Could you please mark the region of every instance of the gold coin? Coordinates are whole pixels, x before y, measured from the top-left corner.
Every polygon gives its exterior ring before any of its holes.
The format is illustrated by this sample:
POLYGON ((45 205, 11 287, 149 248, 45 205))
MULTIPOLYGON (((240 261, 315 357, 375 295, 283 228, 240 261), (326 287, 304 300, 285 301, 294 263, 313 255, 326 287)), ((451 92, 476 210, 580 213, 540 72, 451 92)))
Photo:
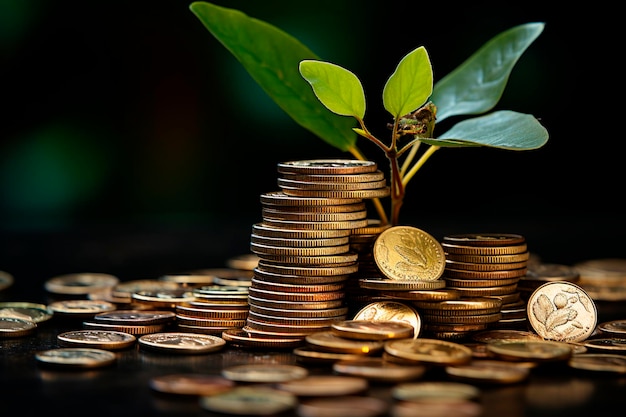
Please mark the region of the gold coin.
POLYGON ((225 340, 218 336, 181 332, 163 332, 143 335, 138 338, 138 344, 142 347, 173 353, 193 354, 197 354, 215 352, 222 349, 225 345, 225 340))
POLYGON ((388 403, 384 400, 379 398, 373 397, 351 395, 349 396, 324 398, 312 398, 301 401, 297 407, 298 415, 304 417, 330 417, 334 416, 341 417, 348 417, 352 416, 365 417, 376 417, 384 415, 389 408, 388 403))
POLYGON ((357 261, 349 264, 343 265, 324 266, 316 265, 289 265, 277 264, 261 260, 258 267, 259 270, 278 274, 303 276, 320 277, 342 276, 352 274, 358 271, 359 265, 357 261))
POLYGON ((517 285, 520 279, 518 277, 502 279, 470 279, 464 278, 460 279, 444 277, 445 282, 448 287, 463 288, 473 288, 496 287, 505 286, 515 284, 517 285))
POLYGON ((311 346, 301 346, 294 348, 292 352, 298 362, 309 363, 313 364, 318 363, 327 364, 336 362, 342 360, 352 360, 361 358, 363 354, 358 354, 335 352, 319 350, 315 347, 311 346))
POLYGON ((610 372, 621 374, 626 374, 626 356, 621 354, 609 353, 585 353, 574 355, 568 360, 568 365, 573 368, 591 371, 610 372))
POLYGON ((603 351, 622 354, 626 353, 626 338, 609 337, 607 338, 595 338, 586 340, 583 344, 586 347, 592 350, 603 351))
POLYGON ((581 342, 588 338, 595 330, 597 322, 597 310, 593 301, 582 288, 573 283, 562 281, 544 283, 533 292, 528 300, 527 313, 529 321, 534 331, 544 339, 565 342, 581 342))
POLYGON ((407 323, 413 327, 414 331, 413 337, 418 337, 421 329, 421 319, 419 314, 415 308, 405 303, 397 301, 380 301, 368 304, 356 313, 353 318, 355 320, 382 321, 397 321, 407 323))
POLYGON ((280 364, 273 364, 246 364, 229 366, 222 369, 221 375, 226 378, 233 381, 240 382, 271 383, 283 382, 307 377, 309 373, 306 368, 294 365, 280 364))
POLYGON ((489 312, 495 312, 500 311, 503 304, 500 299, 487 297, 475 297, 471 298, 466 298, 455 300, 446 300, 434 302, 424 301, 415 301, 414 304, 419 308, 427 312, 432 311, 437 311, 443 314, 456 315, 465 313, 470 314, 478 310, 485 310, 489 312))
POLYGON ((367 182, 378 181, 384 179, 384 174, 380 169, 373 172, 337 175, 338 174, 300 174, 285 172, 281 173, 281 178, 292 180, 310 182, 341 182, 346 183, 367 182))
POLYGON ((0 338, 19 337, 30 335, 34 333, 38 326, 35 322, 29 319, 20 318, 7 316, 0 316, 0 338))
POLYGON ((422 401, 453 400, 473 400, 479 398, 481 393, 480 389, 473 385, 464 383, 448 381, 423 381, 419 382, 404 382, 393 387, 391 391, 392 397, 397 400, 404 401, 422 401))
POLYGON ((484 255, 502 255, 517 254, 527 252, 527 244, 525 243, 507 246, 508 245, 500 246, 474 246, 453 244, 445 241, 441 243, 447 255, 448 254, 484 255))
POLYGON ((322 229, 318 230, 314 229, 291 228, 283 227, 280 225, 270 225, 264 222, 260 223, 257 223, 252 226, 252 234, 265 237, 269 237, 291 239, 306 239, 327 238, 350 237, 350 229, 322 229))
MULTIPOLYGON (((364 199, 368 199, 388 197, 390 194, 390 187, 386 186, 381 188, 358 190, 314 190, 294 188, 283 186, 282 189, 285 194, 296 196, 305 197, 335 198, 344 199, 357 198, 364 199)), ((367 223, 354 227, 363 227, 367 225, 367 223)))
POLYGON ((475 401, 467 400, 448 400, 444 401, 403 401, 397 402, 392 405, 392 415, 395 417, 416 417, 414 416, 431 417, 460 416, 467 417, 479 417, 485 415, 483 405, 475 401))
POLYGON ((279 309, 308 310, 321 310, 339 308, 345 307, 343 297, 333 300, 324 300, 314 299, 311 301, 306 301, 300 300, 295 303, 290 300, 284 300, 272 299, 260 294, 260 296, 249 296, 248 300, 250 305, 279 309))
POLYGON ((371 381, 390 383, 397 383, 420 378, 426 372, 426 366, 417 364, 411 365, 402 365, 387 361, 380 357, 367 357, 353 360, 335 362, 332 366, 333 372, 342 375, 348 375, 366 378, 371 381))
POLYGON ((12 317, 32 321, 36 323, 42 323, 50 320, 53 316, 53 312, 44 304, 25 302, 0 302, 0 317, 12 317))
POLYGON ((57 340, 61 346, 72 347, 87 347, 110 350, 117 350, 129 348, 135 344, 137 338, 133 335, 128 333, 108 330, 76 330, 61 333, 57 335, 57 340))
POLYGON ((333 198, 307 197, 299 197, 285 194, 283 191, 274 191, 272 192, 264 193, 260 195, 260 199, 262 206, 286 206, 291 207, 302 206, 306 206, 310 207, 315 206, 337 206, 357 204, 363 203, 362 199, 358 198, 347 198, 349 199, 333 198))
POLYGON ((336 335, 350 339, 369 340, 383 340, 403 338, 413 338, 415 330, 413 325, 403 321, 385 320, 370 321, 368 320, 345 320, 331 324, 331 329, 336 335))
POLYGON ((116 356, 114 353, 104 349, 79 347, 68 347, 64 348, 56 348, 38 352, 34 356, 39 363, 54 366, 73 368, 98 368, 113 365, 116 361, 116 356))
POLYGON ((367 161, 352 159, 312 159, 310 160, 289 161, 277 163, 277 169, 278 173, 306 174, 331 175, 346 175, 369 173, 378 171, 377 164, 373 161, 367 161))
POLYGON ((283 391, 291 393, 299 397, 325 397, 350 395, 360 393, 366 391, 369 386, 369 384, 366 378, 342 375, 310 375, 304 378, 285 382, 277 384, 277 388, 283 391))
POLYGON ((527 261, 505 263, 487 262, 464 262, 447 259, 445 260, 446 270, 451 269, 457 270, 489 272, 492 271, 504 271, 517 270, 523 268, 527 268, 527 261))
POLYGON ((259 244, 278 247, 299 248, 331 247, 349 244, 349 236, 334 238, 305 238, 295 239, 287 238, 267 237, 251 234, 251 243, 259 244))
POLYGON ((306 336, 305 340, 310 346, 314 347, 318 350, 322 350, 327 352, 355 354, 364 355, 369 355, 383 351, 383 340, 362 340, 346 338, 338 335, 331 330, 312 333, 306 336))
POLYGON ((447 288, 453 289, 459 291, 463 297, 479 297, 494 296, 510 294, 515 292, 518 284, 516 283, 512 284, 499 286, 481 287, 472 288, 447 285, 447 288))
POLYGON ((325 284, 346 282, 350 278, 350 274, 330 276, 312 276, 275 273, 266 271, 256 268, 254 271, 254 276, 257 280, 269 283, 298 284, 310 285, 315 284, 325 284))
POLYGON ((490 352, 502 359, 516 361, 525 361, 542 362, 567 360, 573 355, 573 350, 571 346, 566 343, 543 340, 504 340, 502 341, 496 341, 488 343, 487 348, 490 352))
POLYGON ((406 291, 402 290, 381 290, 380 295, 385 297, 410 301, 423 301, 430 302, 452 300, 459 299, 461 296, 458 291, 445 288, 440 289, 424 290, 410 290, 406 291))
POLYGON ((406 291, 423 290, 431 290, 446 288, 446 281, 442 279, 428 280, 404 280, 384 278, 363 278, 358 281, 360 288, 380 290, 402 290, 406 291))
POLYGON ((389 278, 402 281, 411 280, 420 280, 433 281, 438 279, 442 276, 445 266, 445 254, 441 245, 436 239, 429 234, 417 228, 410 226, 393 226, 380 233, 374 244, 373 253, 376 264, 382 273, 389 278))
POLYGON ((521 253, 497 255, 483 255, 461 254, 446 253, 446 260, 469 263, 487 263, 491 264, 494 263, 501 264, 525 262, 529 260, 529 252, 523 252, 521 253))
POLYGON ((626 319, 617 319, 614 320, 603 322, 598 325, 598 329, 602 332, 611 334, 616 335, 626 335, 626 319))
POLYGON ((311 221, 285 220, 267 217, 263 219, 263 223, 271 227, 284 229, 305 230, 347 230, 349 235, 349 230, 367 225, 367 218, 350 220, 330 221, 311 221))
POLYGON ((378 189, 386 187, 387 183, 385 179, 373 181, 361 182, 320 181, 306 181, 284 178, 277 178, 277 184, 282 189, 286 188, 291 189, 309 190, 338 191, 346 191, 367 190, 378 189))
POLYGON ((303 336, 298 336, 291 334, 280 334, 265 332, 258 332, 254 333, 243 329, 227 329, 222 332, 222 338, 230 344, 247 348, 268 349, 291 349, 300 346, 304 343, 303 336))
POLYGON ((472 358, 472 353, 471 349, 458 343, 442 340, 426 338, 419 338, 415 339, 403 338, 405 339, 390 340, 385 343, 384 350, 391 355, 401 358, 420 362, 425 364, 438 365, 455 365, 466 364, 470 362, 472 358))
POLYGON ((114 324, 91 321, 84 321, 83 326, 85 329, 96 330, 118 331, 128 333, 137 336, 155 333, 162 331, 165 329, 166 324, 163 323, 159 324, 133 325, 129 324, 114 324))
POLYGON ((51 293, 70 295, 84 295, 93 292, 100 292, 104 290, 109 290, 119 283, 119 278, 110 274, 100 273, 73 273, 56 276, 47 280, 44 285, 46 290, 51 293))
POLYGON ((495 279, 504 279, 515 278, 524 279, 528 271, 526 267, 516 269, 504 270, 482 271, 478 271, 463 269, 456 269, 446 266, 444 274, 446 278, 461 279, 481 279, 486 280, 495 279))
POLYGON ((224 392, 208 396, 201 396, 199 402, 200 406, 205 410, 230 415, 272 415, 282 413, 295 408, 298 403, 297 397, 290 393, 264 386, 238 386, 224 392))
POLYGON ((235 387, 235 382, 220 376, 190 373, 174 374, 160 375, 152 377, 149 382, 150 388, 161 393, 182 395, 203 396, 215 395, 219 393, 226 392, 235 387))
POLYGON ((338 255, 344 254, 350 251, 350 245, 348 244, 334 246, 316 247, 296 247, 274 246, 252 242, 251 241, 250 246, 251 251, 256 254, 261 258, 268 256, 266 255, 273 256, 304 257, 338 255))
POLYGON ((524 244, 525 240, 524 236, 518 234, 508 233, 467 233, 465 234, 457 234, 447 235, 443 237, 443 242, 459 245, 474 246, 507 246, 524 244))
POLYGON ((519 366, 512 362, 498 360, 481 359, 477 360, 473 360, 469 363, 462 365, 448 366, 444 368, 447 375, 456 380, 467 382, 482 383, 509 384, 518 383, 527 379, 530 374, 530 368, 523 366, 519 366))

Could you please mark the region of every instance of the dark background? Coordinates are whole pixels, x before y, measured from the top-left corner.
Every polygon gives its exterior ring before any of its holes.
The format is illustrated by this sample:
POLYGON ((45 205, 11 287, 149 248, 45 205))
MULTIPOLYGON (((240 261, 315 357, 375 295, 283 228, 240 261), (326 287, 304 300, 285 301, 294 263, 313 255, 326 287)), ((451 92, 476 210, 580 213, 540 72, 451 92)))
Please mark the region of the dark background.
MULTIPOLYGON (((0 143, 0 268, 18 275, 48 277, 58 273, 92 271, 147 277, 164 272, 221 265, 227 257, 248 252, 250 225, 261 220, 259 194, 276 190, 276 163, 289 160, 348 156, 295 124, 258 87, 239 64, 189 10, 190 1, 85 1, 1 0, 0 5, 0 98, 3 103, 0 143)), ((448 233, 489 232, 516 233, 526 236, 530 250, 546 261, 570 264, 592 258, 622 257, 625 253, 623 212, 622 73, 618 74, 623 35, 618 11, 588 3, 581 8, 548 8, 545 2, 464 2, 459 6, 444 2, 319 0, 315 2, 273 1, 215 1, 266 21, 295 36, 323 58, 352 70, 364 85, 368 106, 365 121, 372 131, 382 131, 389 120, 380 100, 383 85, 403 55, 423 44, 429 53, 437 82, 493 36, 515 25, 536 21, 547 22, 544 31, 517 63, 498 108, 533 114, 550 132, 549 144, 538 150, 519 152, 485 149, 444 149, 437 152, 409 185, 400 221, 415 225, 439 238, 448 233)), ((388 168, 381 152, 359 142, 366 155, 388 168)))

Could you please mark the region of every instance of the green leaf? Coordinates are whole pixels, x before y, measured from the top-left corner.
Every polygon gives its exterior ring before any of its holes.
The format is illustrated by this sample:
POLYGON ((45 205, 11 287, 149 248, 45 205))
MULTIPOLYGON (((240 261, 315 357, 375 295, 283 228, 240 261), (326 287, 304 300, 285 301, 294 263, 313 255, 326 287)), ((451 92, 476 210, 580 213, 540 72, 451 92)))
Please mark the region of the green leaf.
POLYGON ((311 60, 303 60, 300 64, 299 69, 301 74, 304 78, 311 86, 316 96, 328 109, 337 114, 345 116, 352 116, 360 120, 364 118, 366 105, 364 91, 360 81, 353 73, 337 65, 327 62, 311 60))
POLYGON ((423 46, 417 48, 405 56, 399 63, 394 72, 390 77, 384 87, 383 94, 383 104, 385 109, 396 119, 413 112, 426 102, 433 90, 433 75, 430 60, 425 48, 423 46))
POLYGON ((438 122, 455 115, 479 114, 484 113, 493 108, 500 99, 507 83, 512 69, 520 57, 530 45, 543 31, 545 23, 527 23, 507 30, 492 38, 457 68, 435 84, 433 94, 430 100, 438 107, 437 118, 438 122))
POLYGON ((460 122, 436 139, 421 139, 423 143, 444 147, 462 147, 481 146, 492 147, 510 150, 530 150, 539 148, 546 144, 549 138, 548 132, 533 115, 506 110, 491 113, 484 116, 468 119, 460 122))
POLYGON ((344 151, 354 147, 357 137, 352 130, 355 124, 353 119, 343 117, 333 113, 320 103, 310 87, 300 74, 298 69, 300 61, 307 59, 319 59, 314 53, 292 36, 268 23, 248 16, 237 10, 217 6, 207 2, 193 2, 190 6, 191 11, 223 46, 232 53, 256 82, 270 97, 284 111, 297 123, 333 146, 344 151))

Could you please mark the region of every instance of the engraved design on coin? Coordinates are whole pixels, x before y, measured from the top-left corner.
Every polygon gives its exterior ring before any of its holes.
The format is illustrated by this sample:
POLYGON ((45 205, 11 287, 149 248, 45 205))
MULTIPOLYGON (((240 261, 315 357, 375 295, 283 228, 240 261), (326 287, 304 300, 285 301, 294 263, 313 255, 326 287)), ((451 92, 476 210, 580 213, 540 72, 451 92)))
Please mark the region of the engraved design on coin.
POLYGON ((535 290, 529 299, 527 310, 530 322, 534 330, 544 339, 568 342, 579 342, 588 338, 595 329, 597 318, 596 306, 582 288, 572 283, 558 281, 544 284, 535 290))
POLYGON ((429 234, 417 228, 409 226, 394 226, 382 232, 375 241, 373 251, 376 264, 384 275, 391 279, 400 280, 437 280, 442 276, 445 266, 445 253, 440 243, 429 234))

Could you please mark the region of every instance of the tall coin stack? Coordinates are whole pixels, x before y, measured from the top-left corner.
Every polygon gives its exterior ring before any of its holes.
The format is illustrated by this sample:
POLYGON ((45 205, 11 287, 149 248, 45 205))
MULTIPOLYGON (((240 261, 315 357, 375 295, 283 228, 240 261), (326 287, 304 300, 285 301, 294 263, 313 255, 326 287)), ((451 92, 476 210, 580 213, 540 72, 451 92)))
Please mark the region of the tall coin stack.
POLYGON ((474 234, 460 234, 444 236, 441 244, 446 254, 446 266, 443 277, 447 283, 446 288, 458 290, 464 298, 473 297, 488 297, 500 299, 502 303, 499 315, 492 315, 493 319, 481 318, 485 325, 491 327, 527 327, 526 307, 518 289, 518 283, 527 273, 530 256, 524 236, 517 234, 495 233, 478 233, 474 234))
POLYGON ((346 319, 348 309, 345 304, 346 281, 358 270, 358 254, 351 250, 349 242, 352 230, 366 227, 369 223, 364 199, 388 196, 390 191, 383 174, 372 161, 322 159, 278 163, 278 185, 280 190, 262 194, 260 198, 262 206, 262 221, 252 226, 250 248, 259 258, 249 290, 248 300, 250 311, 243 330, 257 339, 277 340, 281 339, 302 340, 311 333, 330 329, 332 323, 346 319))

